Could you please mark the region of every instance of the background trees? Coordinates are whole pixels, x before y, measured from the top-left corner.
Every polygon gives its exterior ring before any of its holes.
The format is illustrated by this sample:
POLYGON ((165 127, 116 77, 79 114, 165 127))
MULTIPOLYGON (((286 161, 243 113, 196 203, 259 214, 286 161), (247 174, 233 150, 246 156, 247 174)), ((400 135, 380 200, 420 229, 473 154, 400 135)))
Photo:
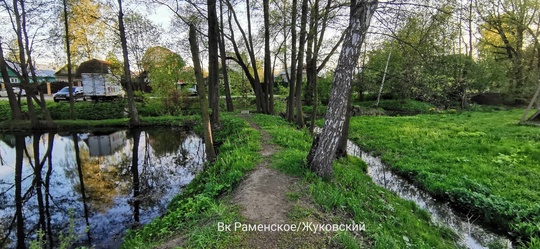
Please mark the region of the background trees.
MULTIPOLYGON (((42 42, 45 33, 50 33, 48 40, 57 40, 57 47, 68 36, 70 45, 69 53, 75 62, 96 57, 119 58, 122 50, 132 58, 124 57, 117 62, 126 65, 129 59, 132 66, 122 71, 130 79, 133 72, 147 71, 152 86, 158 95, 177 98, 175 84, 181 80, 195 82, 192 70, 183 70, 185 65, 193 66, 188 44, 188 17, 196 20, 195 31, 199 40, 202 76, 208 76, 202 91, 208 90, 208 103, 213 113, 211 121, 214 125, 219 124, 220 98, 223 93, 253 95, 257 112, 274 114, 274 89, 287 99, 286 118, 301 128, 305 125, 303 105, 310 105, 316 114, 318 104, 330 104, 335 97, 330 92, 332 78, 338 75, 334 70, 338 64, 335 56, 343 50, 341 46, 349 19, 348 5, 341 1, 306 1, 226 0, 192 1, 158 0, 139 2, 123 2, 127 15, 118 19, 118 3, 101 0, 67 0, 68 34, 59 33, 60 1, 3 1, 3 11, 11 22, 2 24, 4 57, 21 64, 21 81, 30 84, 35 63, 34 58, 43 59, 41 50, 51 44, 42 42), (171 14, 165 21, 171 23, 167 30, 161 28, 144 10, 167 9, 171 14), (279 73, 281 88, 273 80, 279 73), (54 3, 55 8, 46 8, 48 3, 54 3)), ((506 103, 518 105, 528 103, 537 88, 538 70, 540 66, 540 43, 537 38, 540 31, 540 4, 535 1, 485 0, 425 2, 413 0, 403 0, 379 5, 366 43, 361 66, 351 71, 362 85, 352 93, 371 98, 381 90, 382 98, 413 99, 431 103, 443 108, 465 108, 472 95, 487 92, 501 93, 506 103)), ((29 97, 28 110, 32 113, 34 102, 39 104, 38 98, 29 97)), ((315 124, 315 115, 311 115, 311 125, 315 124)), ((351 48, 362 46, 359 42, 355 42, 351 48)), ((226 106, 232 111, 230 98, 226 106)))

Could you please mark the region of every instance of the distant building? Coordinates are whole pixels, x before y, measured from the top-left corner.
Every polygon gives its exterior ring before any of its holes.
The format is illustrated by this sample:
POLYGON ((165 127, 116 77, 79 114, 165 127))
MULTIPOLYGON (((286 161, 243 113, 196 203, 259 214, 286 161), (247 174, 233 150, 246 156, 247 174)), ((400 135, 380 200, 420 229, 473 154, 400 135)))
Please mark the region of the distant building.
MULTIPOLYGON (((68 82, 68 69, 67 64, 66 64, 55 72, 54 74, 56 78, 57 81, 64 82, 68 82)), ((72 66, 71 72, 72 80, 75 80, 75 73, 77 69, 77 67, 76 65, 72 65, 72 66)))
MULTIPOLYGON (((10 82, 10 83, 15 85, 21 83, 20 78, 17 76, 20 75, 20 65, 17 63, 6 61, 7 69, 10 82)), ((55 73, 53 70, 45 69, 36 69, 35 72, 37 80, 40 83, 48 83, 56 81, 55 73)), ((0 77, 1 89, 3 90, 5 89, 4 80, 2 75, 0 71, 0 77)), ((30 75, 30 82, 28 83, 34 83, 32 78, 30 75)))

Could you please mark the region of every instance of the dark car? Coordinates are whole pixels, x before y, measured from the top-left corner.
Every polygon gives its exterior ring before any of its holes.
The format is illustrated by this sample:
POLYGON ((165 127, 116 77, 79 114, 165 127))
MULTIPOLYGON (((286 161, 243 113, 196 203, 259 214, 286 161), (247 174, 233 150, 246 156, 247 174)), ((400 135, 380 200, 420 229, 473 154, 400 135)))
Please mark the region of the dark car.
MULTIPOLYGON (((53 100, 56 102, 58 102, 62 100, 69 101, 69 87, 65 87, 63 88, 53 95, 53 100)), ((80 99, 86 100, 82 87, 73 87, 73 94, 74 100, 80 99)))

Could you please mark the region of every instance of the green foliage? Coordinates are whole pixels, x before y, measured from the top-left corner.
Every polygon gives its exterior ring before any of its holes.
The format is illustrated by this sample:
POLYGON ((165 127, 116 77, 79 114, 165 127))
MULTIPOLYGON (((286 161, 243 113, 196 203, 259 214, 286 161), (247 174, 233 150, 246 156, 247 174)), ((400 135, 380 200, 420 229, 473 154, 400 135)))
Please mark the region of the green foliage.
POLYGON ((123 63, 123 62, 118 59, 116 55, 113 51, 109 51, 106 56, 105 60, 111 63, 111 67, 110 67, 112 74, 117 75, 122 77, 124 76, 123 63))
MULTIPOLYGON (((67 212, 69 212, 69 218, 66 231, 60 233, 58 237, 58 244, 56 248, 63 249, 72 248, 74 244, 77 240, 79 238, 77 232, 75 231, 76 225, 74 214, 72 208, 67 212)), ((37 230, 37 239, 30 241, 29 249, 37 249, 46 248, 45 233, 41 230, 37 230)))
MULTIPOLYGON (((77 102, 75 105, 75 119, 94 120, 116 119, 125 117, 126 102, 122 101, 113 101, 111 102, 77 102)), ((57 102, 59 103, 48 102, 47 107, 51 114, 52 120, 66 120, 71 119, 69 108, 69 103, 65 102, 57 102)))
POLYGON ((10 106, 8 101, 0 101, 0 122, 3 121, 11 120, 11 111, 10 106))
MULTIPOLYGON (((436 111, 436 107, 431 104, 419 101, 407 99, 403 100, 381 100, 379 103, 379 107, 385 110, 394 111, 404 113, 431 113, 436 111)), ((374 101, 365 101, 361 102, 354 103, 357 105, 365 107, 373 107, 376 102, 374 101)))
POLYGON ((320 102, 324 105, 328 105, 329 97, 331 89, 334 76, 333 72, 328 72, 322 77, 317 80, 317 88, 318 98, 320 102))
POLYGON ((123 248, 146 248, 154 244, 158 244, 161 240, 170 236, 177 231, 188 231, 189 236, 184 246, 190 248, 215 248, 236 239, 233 233, 217 233, 217 222, 231 223, 240 219, 236 211, 216 198, 221 194, 231 191, 233 186, 239 182, 247 171, 251 170, 257 163, 260 156, 258 152, 260 148, 260 134, 248 126, 246 122, 240 119, 227 116, 222 116, 222 129, 214 133, 216 144, 221 144, 218 149, 219 154, 215 162, 206 165, 205 170, 195 177, 193 181, 187 185, 183 192, 174 198, 169 204, 167 214, 161 218, 157 219, 138 230, 130 231, 124 241, 123 248))
POLYGON ((148 79, 155 95, 162 97, 166 97, 170 95, 172 91, 177 90, 176 86, 183 76, 182 71, 185 64, 181 56, 163 47, 152 47, 147 50, 143 57, 143 64, 145 69, 148 73, 148 79))
POLYGON ((382 159, 402 174, 409 177, 433 195, 447 199, 459 208, 470 210, 472 215, 509 232, 519 238, 527 240, 531 238, 540 236, 540 206, 537 202, 540 197, 540 168, 538 163, 540 159, 540 136, 537 128, 516 125, 523 110, 511 110, 495 112, 467 112, 450 115, 422 115, 411 117, 352 117, 351 122, 351 139, 364 148, 382 155, 382 159))
POLYGON ((350 249, 359 249, 361 248, 355 239, 353 235, 349 232, 337 232, 332 239, 334 241, 343 248, 350 249))

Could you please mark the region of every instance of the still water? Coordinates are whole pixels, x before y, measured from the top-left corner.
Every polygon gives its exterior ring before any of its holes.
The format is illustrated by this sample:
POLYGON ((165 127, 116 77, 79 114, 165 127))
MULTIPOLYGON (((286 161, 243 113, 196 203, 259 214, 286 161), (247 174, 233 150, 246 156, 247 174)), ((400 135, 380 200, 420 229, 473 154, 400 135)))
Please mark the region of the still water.
POLYGON ((49 245, 58 246, 57 239, 60 233, 66 234, 71 226, 77 238, 77 245, 93 246, 97 248, 115 248, 121 244, 121 238, 126 230, 146 223, 163 214, 169 201, 202 169, 205 158, 203 140, 190 132, 178 129, 149 129, 145 130, 121 130, 112 132, 20 134, 0 134, 0 248, 8 248, 26 246, 37 238, 38 231, 42 231, 44 241, 49 245))

